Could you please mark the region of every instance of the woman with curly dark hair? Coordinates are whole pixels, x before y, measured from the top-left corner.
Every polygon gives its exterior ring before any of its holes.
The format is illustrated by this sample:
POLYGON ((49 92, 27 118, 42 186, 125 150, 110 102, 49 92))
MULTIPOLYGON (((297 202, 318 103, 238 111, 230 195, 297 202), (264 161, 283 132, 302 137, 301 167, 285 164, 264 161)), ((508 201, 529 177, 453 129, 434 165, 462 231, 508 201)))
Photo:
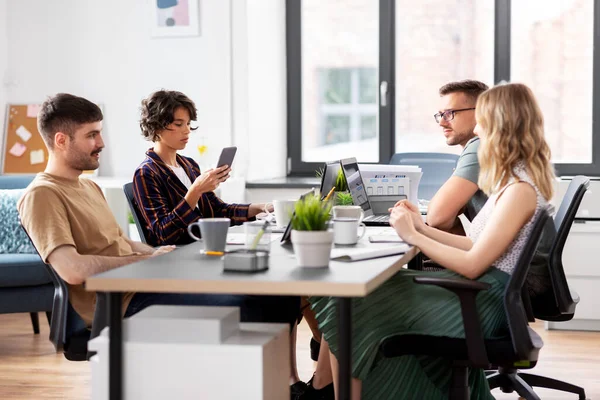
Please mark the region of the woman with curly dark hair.
POLYGON ((146 153, 147 157, 135 171, 133 182, 134 194, 148 231, 147 243, 151 245, 179 245, 193 242, 187 232, 187 226, 201 218, 225 217, 230 218, 233 224, 240 224, 254 217, 264 209, 264 204, 229 204, 224 202, 215 195, 214 190, 223 182, 228 179, 231 169, 229 165, 201 172, 198 165, 192 158, 181 156, 177 152, 184 149, 188 142, 191 131, 197 129, 190 124, 198 118, 194 102, 181 92, 161 90, 152 94, 142 101, 140 125, 143 137, 155 144, 146 153))

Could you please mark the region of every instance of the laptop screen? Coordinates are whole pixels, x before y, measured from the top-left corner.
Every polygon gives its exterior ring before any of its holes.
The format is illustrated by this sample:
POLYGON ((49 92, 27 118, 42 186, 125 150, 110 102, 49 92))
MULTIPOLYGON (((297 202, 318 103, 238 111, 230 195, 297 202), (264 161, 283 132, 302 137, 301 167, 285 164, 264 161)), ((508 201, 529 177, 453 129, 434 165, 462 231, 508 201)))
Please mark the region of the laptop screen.
POLYGON ((337 177, 341 167, 339 159, 335 161, 327 162, 324 168, 321 182, 320 193, 321 199, 325 197, 335 185, 337 177))
POLYGON ((358 166, 356 158, 348 158, 340 161, 349 189, 355 205, 360 205, 366 216, 372 215, 373 213, 370 205, 365 187, 358 166))
MULTIPOLYGON (((281 243, 290 243, 291 234, 292 228, 292 222, 295 217, 295 210, 290 220, 290 221, 286 227, 286 228, 281 239, 281 243)), ((304 199, 307 196, 313 194, 315 189, 314 188, 309 191, 309 192, 305 193, 300 196, 300 200, 304 199)))

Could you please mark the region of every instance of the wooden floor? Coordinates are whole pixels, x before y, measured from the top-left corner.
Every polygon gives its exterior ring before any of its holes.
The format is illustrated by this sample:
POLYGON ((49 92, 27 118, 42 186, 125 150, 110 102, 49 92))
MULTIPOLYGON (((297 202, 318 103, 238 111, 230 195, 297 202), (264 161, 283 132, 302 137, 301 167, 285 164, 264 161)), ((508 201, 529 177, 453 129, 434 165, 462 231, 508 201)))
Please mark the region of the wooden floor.
MULTIPOLYGON (((89 399, 90 372, 87 362, 70 362, 61 355, 55 354, 48 338, 48 326, 40 314, 41 334, 34 336, 28 314, 0 315, 0 399, 62 399, 66 400, 89 399)), ((544 331, 542 324, 533 327, 543 338, 545 345, 542 351, 539 364, 533 371, 538 374, 561 379, 586 388, 588 399, 600 399, 600 333, 544 331)), ((304 323, 299 330, 298 341, 298 355, 299 371, 302 379, 307 380, 312 374, 314 365, 309 356, 309 348, 310 332, 304 323)), ((542 399, 557 400, 577 399, 577 397, 549 390, 539 389, 538 394, 542 399)), ((518 399, 517 394, 504 394, 496 390, 492 393, 498 399, 518 399)))

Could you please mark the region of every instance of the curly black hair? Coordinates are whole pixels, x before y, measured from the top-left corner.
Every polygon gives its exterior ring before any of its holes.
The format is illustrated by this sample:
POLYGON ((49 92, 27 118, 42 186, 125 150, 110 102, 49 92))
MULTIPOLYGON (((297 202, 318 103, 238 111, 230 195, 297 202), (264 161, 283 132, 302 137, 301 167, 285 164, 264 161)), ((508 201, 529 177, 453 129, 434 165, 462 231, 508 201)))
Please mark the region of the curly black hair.
MULTIPOLYGON (((167 128, 167 126, 173 123, 175 110, 180 107, 185 108, 189 113, 191 121, 197 121, 197 112, 195 104, 191 99, 181 92, 175 91, 160 90, 153 93, 147 98, 142 100, 140 126, 142 136, 147 140, 155 142, 160 139, 159 133, 167 128)), ((191 128, 192 131, 198 128, 191 128)))

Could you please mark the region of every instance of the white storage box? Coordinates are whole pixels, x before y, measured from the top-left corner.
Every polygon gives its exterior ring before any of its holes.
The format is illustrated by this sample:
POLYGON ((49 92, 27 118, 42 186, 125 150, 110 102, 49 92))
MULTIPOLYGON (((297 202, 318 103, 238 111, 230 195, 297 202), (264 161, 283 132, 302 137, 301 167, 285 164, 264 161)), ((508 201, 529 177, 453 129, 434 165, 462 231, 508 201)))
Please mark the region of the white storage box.
MULTIPOLYGON (((123 321, 123 382, 125 399, 257 399, 289 399, 289 327, 285 324, 239 323, 239 309, 230 307, 152 306, 123 321)), ((99 336, 89 342, 89 349, 98 352, 90 361, 92 373, 92 400, 108 400, 108 354, 109 348, 108 327, 99 336)))

